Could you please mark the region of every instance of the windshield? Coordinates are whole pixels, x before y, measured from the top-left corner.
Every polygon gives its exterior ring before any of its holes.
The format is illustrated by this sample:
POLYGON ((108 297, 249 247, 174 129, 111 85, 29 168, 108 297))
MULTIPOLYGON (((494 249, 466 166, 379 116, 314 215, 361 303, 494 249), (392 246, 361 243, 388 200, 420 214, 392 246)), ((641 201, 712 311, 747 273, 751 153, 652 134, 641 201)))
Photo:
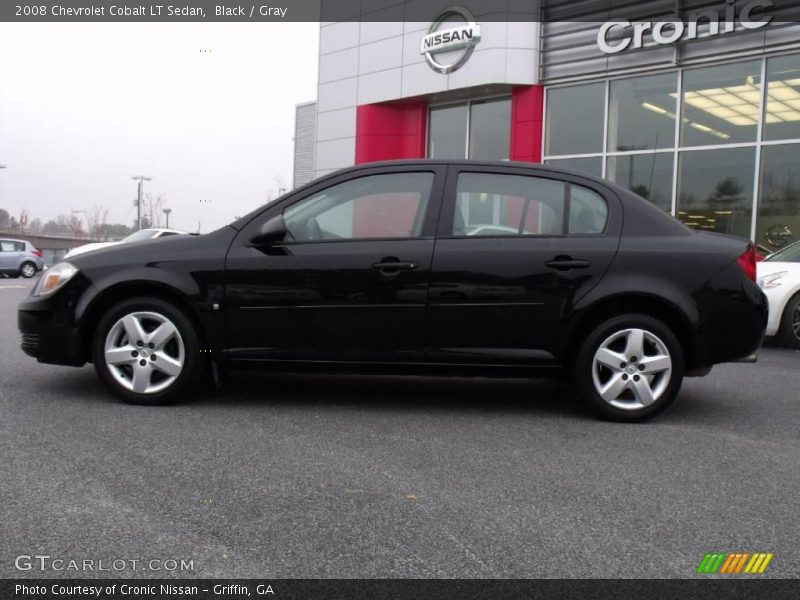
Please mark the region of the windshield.
POLYGON ((126 243, 147 240, 152 238, 156 235, 157 231, 156 230, 144 229, 146 230, 141 230, 129 235, 121 240, 122 243, 126 243))
POLYGON ((765 259, 766 261, 775 262, 800 262, 800 241, 793 244, 776 252, 765 259))

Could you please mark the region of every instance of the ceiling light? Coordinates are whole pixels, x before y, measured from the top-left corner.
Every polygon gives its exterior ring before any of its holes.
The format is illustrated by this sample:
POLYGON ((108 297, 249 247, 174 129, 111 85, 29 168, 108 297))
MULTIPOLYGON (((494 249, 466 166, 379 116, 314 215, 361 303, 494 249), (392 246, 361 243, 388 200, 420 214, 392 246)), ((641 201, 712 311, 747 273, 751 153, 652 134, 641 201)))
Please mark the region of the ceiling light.
POLYGON ((717 106, 707 109, 707 112, 713 115, 727 120, 730 117, 736 117, 740 115, 733 110, 729 108, 722 106, 717 106))
POLYGON ((689 122, 690 127, 709 134, 722 139, 729 139, 730 135, 724 133, 702 124, 692 121, 689 122))
POLYGON ((727 120, 735 125, 741 126, 756 125, 757 121, 749 117, 743 116, 735 116, 725 120, 727 120))
POLYGON ((747 92, 737 92, 734 94, 750 103, 757 104, 760 102, 760 91, 749 91, 747 92))
POLYGON ((785 121, 800 121, 800 111, 788 111, 786 112, 781 112, 776 114, 775 116, 778 116, 785 121))
POLYGON ((771 84, 768 92, 770 97, 779 100, 783 100, 800 99, 800 95, 797 91, 792 88, 788 87, 780 87, 776 89, 771 84))
POLYGON ((643 107, 659 114, 666 114, 669 112, 668 111, 656 105, 652 104, 648 102, 644 102, 640 105, 643 107))
POLYGON ((702 108, 703 109, 718 106, 717 102, 711 99, 702 97, 693 97, 691 98, 687 97, 685 102, 698 108, 702 108))

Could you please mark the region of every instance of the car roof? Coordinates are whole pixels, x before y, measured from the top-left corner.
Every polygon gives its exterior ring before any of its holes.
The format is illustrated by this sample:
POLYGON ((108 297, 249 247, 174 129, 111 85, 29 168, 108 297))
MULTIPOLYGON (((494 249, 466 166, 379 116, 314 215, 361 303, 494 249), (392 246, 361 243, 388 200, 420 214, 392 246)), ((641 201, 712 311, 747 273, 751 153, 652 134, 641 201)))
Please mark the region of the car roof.
POLYGON ((0 237, 0 240, 6 241, 17 242, 28 244, 30 244, 31 243, 26 240, 25 240, 14 238, 4 237, 0 237))
POLYGON ((599 179, 593 176, 571 169, 539 163, 505 160, 448 159, 426 158, 410 159, 387 160, 360 164, 344 168, 336 172, 344 172, 366 168, 398 166, 423 166, 440 165, 493 167, 502 168, 509 167, 531 169, 556 173, 568 173, 591 179, 599 179))

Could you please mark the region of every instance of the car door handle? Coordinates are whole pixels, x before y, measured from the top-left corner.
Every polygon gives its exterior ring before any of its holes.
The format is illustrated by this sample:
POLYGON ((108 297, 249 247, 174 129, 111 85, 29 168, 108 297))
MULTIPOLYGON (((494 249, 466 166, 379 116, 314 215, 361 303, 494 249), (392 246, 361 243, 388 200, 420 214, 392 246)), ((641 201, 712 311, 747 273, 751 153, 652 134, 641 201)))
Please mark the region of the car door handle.
POLYGON ((574 259, 568 256, 558 256, 553 259, 546 262, 545 264, 548 268, 552 268, 558 270, 564 270, 588 268, 590 266, 590 262, 586 260, 574 259))
POLYGON ((418 268, 418 262, 402 261, 386 261, 382 262, 373 263, 372 268, 382 272, 396 272, 402 270, 412 270, 418 268))

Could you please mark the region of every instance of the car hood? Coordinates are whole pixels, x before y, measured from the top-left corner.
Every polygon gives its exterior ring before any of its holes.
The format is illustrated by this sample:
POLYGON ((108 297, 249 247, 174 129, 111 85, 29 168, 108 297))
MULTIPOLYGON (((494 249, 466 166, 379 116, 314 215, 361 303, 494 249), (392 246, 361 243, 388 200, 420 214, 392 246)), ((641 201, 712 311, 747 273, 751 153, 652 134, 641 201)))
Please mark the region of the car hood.
POLYGON ((149 266, 176 261, 192 260, 201 250, 204 255, 210 253, 225 257, 230 241, 237 232, 228 226, 220 230, 203 235, 178 235, 122 244, 118 244, 80 255, 70 262, 82 270, 98 268, 102 270, 109 268, 149 266))
POLYGON ((769 261, 763 261, 756 264, 758 278, 775 273, 786 271, 790 273, 790 276, 793 280, 800 281, 800 263, 791 262, 769 261))
POLYGON ((67 253, 70 258, 84 253, 101 249, 120 244, 120 242, 116 241, 110 242, 103 242, 91 243, 80 246, 70 249, 67 253))

